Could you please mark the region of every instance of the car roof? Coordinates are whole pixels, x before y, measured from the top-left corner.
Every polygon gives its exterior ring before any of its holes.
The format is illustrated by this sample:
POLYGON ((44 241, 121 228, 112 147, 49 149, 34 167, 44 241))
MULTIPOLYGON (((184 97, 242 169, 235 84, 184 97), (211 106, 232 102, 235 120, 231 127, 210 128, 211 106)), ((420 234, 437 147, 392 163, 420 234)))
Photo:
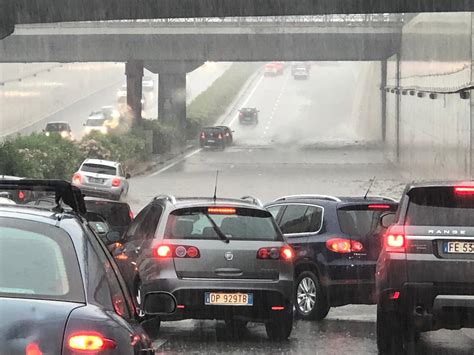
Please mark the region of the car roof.
POLYGON ((95 164, 108 166, 112 167, 116 167, 120 164, 118 162, 105 160, 97 159, 85 159, 82 164, 87 164, 85 163, 91 164, 95 164))
POLYGON ((165 199, 169 203, 176 209, 191 207, 204 207, 216 205, 217 206, 228 206, 246 208, 251 208, 255 209, 264 210, 264 207, 257 204, 256 203, 257 200, 252 201, 244 199, 224 198, 200 197, 177 197, 165 195, 162 195, 155 198, 155 200, 160 199, 165 199))
MULTIPOLYGON (((18 218, 37 221, 38 222, 46 223, 50 225, 56 225, 58 218, 57 219, 58 213, 48 209, 44 209, 31 206, 29 207, 22 205, 0 205, 0 217, 9 217, 18 218)), ((60 215, 69 214, 66 212, 64 212, 60 215)))
POLYGON ((55 124, 64 124, 69 125, 69 123, 65 121, 49 121, 51 122, 47 122, 46 125, 55 124))
POLYGON ((280 204, 285 203, 302 203, 313 204, 315 203, 328 205, 333 204, 339 206, 345 206, 369 203, 380 203, 382 202, 386 204, 398 204, 398 202, 388 197, 376 196, 368 196, 365 198, 362 196, 344 196, 308 195, 293 195, 291 196, 285 196, 275 200, 267 204, 268 205, 280 204))
POLYGON ((452 187, 460 185, 465 186, 470 186, 474 187, 474 181, 468 181, 470 180, 465 181, 455 180, 446 180, 442 181, 425 181, 413 182, 407 185, 407 189, 410 190, 415 188, 432 187, 452 187))

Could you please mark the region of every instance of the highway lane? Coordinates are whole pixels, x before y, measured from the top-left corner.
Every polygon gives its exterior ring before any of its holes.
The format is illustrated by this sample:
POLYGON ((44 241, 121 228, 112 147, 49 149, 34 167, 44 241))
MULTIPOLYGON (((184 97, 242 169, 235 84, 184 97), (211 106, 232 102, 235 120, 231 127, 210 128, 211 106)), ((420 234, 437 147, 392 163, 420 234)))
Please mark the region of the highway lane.
MULTIPOLYGON (((384 159, 382 146, 363 143, 352 131, 352 97, 358 65, 342 63, 332 67, 313 66, 311 77, 308 81, 294 81, 288 71, 283 76, 271 78, 258 77, 236 106, 254 106, 260 109, 260 123, 256 126, 240 126, 236 118, 238 112, 232 111, 223 121, 231 126, 235 132, 235 145, 223 151, 197 150, 162 167, 150 175, 132 178, 129 200, 136 212, 157 194, 168 193, 180 196, 213 196, 215 172, 219 170, 218 196, 235 197, 251 194, 266 202, 285 194, 313 193, 343 195, 361 195, 365 193, 371 178, 377 177, 370 194, 399 197, 404 186, 404 179, 400 171, 384 159)), ((210 321, 163 322, 161 333, 155 344, 161 353, 204 352, 210 353, 315 354, 340 354, 346 352, 357 354, 376 354, 375 331, 375 306, 350 305, 331 309, 326 320, 320 323, 296 321, 290 341, 281 344, 267 341, 263 325, 250 323, 247 333, 237 340, 226 338, 222 322, 210 321)), ((457 331, 444 330, 423 335, 416 351, 425 354, 470 354, 474 344, 474 333, 467 330, 457 331)))

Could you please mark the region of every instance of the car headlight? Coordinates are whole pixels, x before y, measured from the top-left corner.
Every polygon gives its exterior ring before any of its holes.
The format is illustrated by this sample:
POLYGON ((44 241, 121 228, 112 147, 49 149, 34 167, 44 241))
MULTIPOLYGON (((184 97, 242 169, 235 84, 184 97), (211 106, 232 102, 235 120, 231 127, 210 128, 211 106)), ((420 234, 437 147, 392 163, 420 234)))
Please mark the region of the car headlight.
POLYGON ((50 132, 45 132, 46 137, 47 136, 50 136, 50 132))
POLYGON ((61 131, 60 136, 61 134, 62 139, 63 138, 69 137, 67 136, 69 135, 67 131, 61 131))
POLYGON ((101 126, 100 131, 102 134, 107 134, 108 132, 108 131, 107 127, 102 127, 101 126))

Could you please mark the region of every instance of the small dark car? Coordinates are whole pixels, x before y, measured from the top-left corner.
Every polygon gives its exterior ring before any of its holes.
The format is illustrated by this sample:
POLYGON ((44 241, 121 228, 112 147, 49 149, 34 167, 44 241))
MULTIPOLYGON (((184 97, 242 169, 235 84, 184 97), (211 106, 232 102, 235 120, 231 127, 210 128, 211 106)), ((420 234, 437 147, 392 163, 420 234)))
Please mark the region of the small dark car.
POLYGON ((286 238, 295 251, 295 303, 296 311, 300 318, 311 320, 320 320, 326 317, 330 308, 350 304, 374 304, 375 267, 382 244, 383 229, 378 220, 383 212, 396 210, 397 204, 393 199, 372 197, 337 197, 318 195, 294 195, 280 198, 266 206, 275 218, 286 238))
POLYGON ((221 127, 204 127, 201 131, 199 140, 201 148, 215 148, 223 150, 225 149, 227 144, 227 140, 224 129, 221 127))
POLYGON ((292 296, 293 288, 293 251, 285 241, 270 213, 256 202, 250 202, 244 199, 178 198, 171 196, 158 196, 138 214, 125 235, 123 255, 118 255, 123 274, 135 295, 138 309, 145 308, 149 294, 158 291, 167 292, 177 300, 177 311, 171 315, 154 318, 156 334, 159 329, 161 320, 204 319, 224 320, 231 330, 243 329, 248 321, 264 322, 269 339, 278 340, 287 339, 292 330, 293 308, 292 296))
MULTIPOLYGON (((154 354, 150 340, 139 324, 132 299, 114 261, 103 244, 82 216, 86 211, 79 190, 64 181, 24 180, 0 182, 1 189, 36 190, 42 188, 56 195, 57 206, 52 209, 13 205, 0 205, 0 341, 3 353, 8 355, 53 354, 154 354), (69 209, 62 208, 68 204, 69 209)), ((117 235, 112 234, 107 237, 117 239, 117 235)))
POLYGON ((242 124, 258 124, 258 120, 259 112, 260 111, 255 108, 241 108, 239 111, 239 123, 242 124))
POLYGON ((432 182, 407 185, 403 194, 397 213, 382 217, 382 223, 387 226, 391 225, 386 233, 384 246, 377 264, 376 282, 378 302, 377 307, 377 343, 380 354, 401 354, 412 352, 419 333, 444 328, 451 329, 474 328, 474 182, 432 182))
POLYGON ((73 138, 72 131, 70 126, 68 122, 60 121, 56 121, 58 122, 49 122, 47 123, 45 128, 43 131, 47 137, 51 135, 54 134, 60 135, 63 138, 72 140, 73 138))

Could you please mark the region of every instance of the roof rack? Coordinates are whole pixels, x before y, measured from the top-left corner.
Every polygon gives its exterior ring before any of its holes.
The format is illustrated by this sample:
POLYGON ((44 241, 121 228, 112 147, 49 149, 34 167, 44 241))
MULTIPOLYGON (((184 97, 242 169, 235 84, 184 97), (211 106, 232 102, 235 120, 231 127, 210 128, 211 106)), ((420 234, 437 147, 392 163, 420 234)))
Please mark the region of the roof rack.
POLYGON ((176 198, 172 195, 164 194, 162 194, 155 197, 154 200, 163 199, 168 201, 172 204, 175 205, 177 201, 176 202, 176 198))
POLYGON ((252 201, 252 203, 260 207, 263 207, 263 204, 260 199, 254 197, 249 195, 250 196, 244 196, 240 198, 243 200, 248 200, 252 201))
POLYGON ((342 200, 337 197, 327 195, 311 194, 301 194, 299 195, 290 195, 281 197, 275 200, 275 201, 279 201, 289 199, 300 199, 313 198, 331 201, 340 202, 342 200))
POLYGON ((382 196, 367 196, 367 199, 372 198, 378 198, 386 201, 395 202, 399 202, 395 199, 390 197, 382 196))
POLYGON ((23 179, 21 180, 0 180, 0 190, 23 190, 37 192, 55 192, 55 197, 56 209, 62 212, 61 203, 62 203, 68 206, 75 212, 82 214, 86 214, 86 208, 81 190, 68 182, 63 180, 58 180, 50 179, 52 180, 30 179, 23 179))

